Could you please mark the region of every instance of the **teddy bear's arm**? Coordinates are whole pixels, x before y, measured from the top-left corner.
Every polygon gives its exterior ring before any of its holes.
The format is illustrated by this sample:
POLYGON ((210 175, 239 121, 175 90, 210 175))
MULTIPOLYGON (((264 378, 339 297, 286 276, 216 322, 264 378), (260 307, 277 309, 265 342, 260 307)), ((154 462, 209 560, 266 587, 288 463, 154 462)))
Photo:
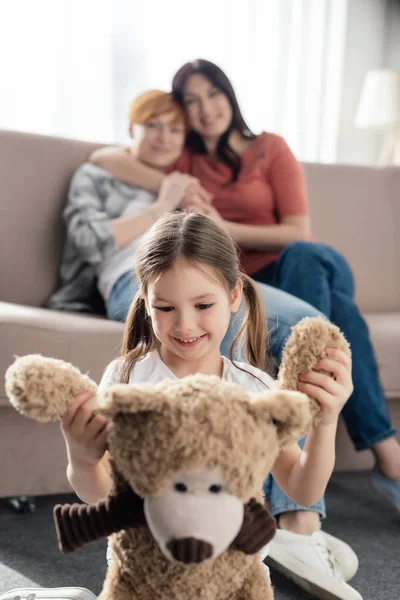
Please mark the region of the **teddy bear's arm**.
POLYGON ((111 496, 105 500, 93 505, 75 503, 71 505, 56 505, 53 512, 59 548, 63 553, 71 553, 89 542, 97 540, 127 528, 139 527, 145 525, 144 506, 143 499, 135 494, 130 488, 114 496, 111 496))
POLYGON ((247 554, 254 554, 261 550, 265 545, 269 543, 274 536, 276 531, 276 523, 275 519, 265 507, 253 498, 244 506, 244 517, 242 527, 233 543, 235 548, 247 554))

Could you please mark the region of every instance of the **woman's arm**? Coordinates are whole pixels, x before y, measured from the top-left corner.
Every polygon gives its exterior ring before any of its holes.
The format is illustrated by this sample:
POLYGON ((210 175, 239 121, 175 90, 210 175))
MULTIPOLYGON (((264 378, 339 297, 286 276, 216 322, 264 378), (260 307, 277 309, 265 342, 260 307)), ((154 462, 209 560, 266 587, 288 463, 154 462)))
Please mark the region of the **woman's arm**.
MULTIPOLYGON (((156 201, 136 214, 110 219, 105 209, 106 199, 105 193, 101 184, 101 178, 92 166, 85 163, 75 173, 70 186, 67 206, 64 211, 64 217, 68 233, 68 237, 79 251, 83 260, 94 266, 99 264, 114 252, 116 248, 122 248, 148 230, 162 214, 174 210, 182 202, 186 192, 192 181, 190 176, 180 173, 173 173, 165 177, 156 201)), ((136 195, 138 200, 142 191, 138 189, 136 195)))
POLYGON ((280 251, 288 245, 297 241, 310 241, 311 229, 310 219, 308 215, 293 215, 282 218, 280 223, 275 225, 260 226, 254 225, 248 225, 227 221, 223 221, 222 227, 231 235, 238 245, 254 250, 265 251, 280 251))
POLYGON ((172 173, 165 178, 162 184, 156 201, 151 205, 145 208, 138 214, 126 216, 110 220, 109 223, 110 228, 113 233, 117 247, 119 248, 123 247, 141 235, 151 227, 160 216, 167 212, 173 211, 181 204, 187 188, 191 181, 190 177, 181 173, 172 173))
MULTIPOLYGON (((212 205, 203 206, 202 213, 211 218, 233 237, 236 243, 240 246, 260 251, 278 251, 282 249, 293 242, 302 240, 306 241, 310 241, 310 221, 308 215, 294 215, 283 218, 281 223, 274 225, 266 225, 262 226, 254 225, 247 225, 225 220, 212 205)), ((188 210, 193 209, 189 205, 188 210)))
POLYGON ((116 179, 123 181, 128 184, 137 186, 156 193, 161 191, 163 182, 172 175, 181 176, 186 178, 186 188, 183 198, 183 202, 184 206, 190 204, 197 207, 210 204, 211 200, 211 196, 194 176, 186 174, 182 174, 177 171, 168 175, 144 164, 137 160, 136 156, 127 149, 118 147, 105 147, 97 150, 93 152, 89 159, 90 162, 106 170, 116 179))
POLYGON ((127 148, 113 147, 105 147, 94 151, 89 158, 89 162, 110 172, 114 177, 131 185, 135 185, 153 192, 158 192, 166 175, 160 171, 147 166, 137 160, 135 156, 127 148))
POLYGON ((141 213, 131 216, 127 216, 113 219, 108 222, 114 237, 117 248, 122 248, 147 231, 163 213, 157 206, 155 202, 154 204, 144 209, 141 213))
POLYGON ((306 188, 302 168, 282 137, 269 135, 265 139, 265 151, 266 161, 264 169, 264 176, 272 191, 278 223, 271 225, 249 225, 223 220, 213 208, 214 213, 208 215, 216 220, 220 218, 220 224, 234 239, 238 245, 260 251, 279 251, 295 241, 310 241, 311 229, 306 188))
POLYGON ((109 225, 109 217, 105 209, 105 194, 99 183, 95 170, 91 165, 85 162, 74 174, 69 189, 68 202, 64 210, 63 215, 67 231, 67 240, 74 248, 78 249, 81 259, 94 267, 99 264, 114 252, 116 246, 114 236, 109 225))

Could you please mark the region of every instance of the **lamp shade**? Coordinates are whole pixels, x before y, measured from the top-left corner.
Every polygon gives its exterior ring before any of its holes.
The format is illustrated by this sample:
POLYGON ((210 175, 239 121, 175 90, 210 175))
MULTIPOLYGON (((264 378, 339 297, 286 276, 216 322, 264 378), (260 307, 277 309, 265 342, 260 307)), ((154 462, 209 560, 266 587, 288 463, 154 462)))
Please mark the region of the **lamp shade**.
POLYGON ((361 95, 355 122, 356 126, 360 128, 368 128, 385 131, 390 129, 400 122, 400 73, 396 71, 388 69, 383 69, 379 70, 372 70, 367 73, 361 95))

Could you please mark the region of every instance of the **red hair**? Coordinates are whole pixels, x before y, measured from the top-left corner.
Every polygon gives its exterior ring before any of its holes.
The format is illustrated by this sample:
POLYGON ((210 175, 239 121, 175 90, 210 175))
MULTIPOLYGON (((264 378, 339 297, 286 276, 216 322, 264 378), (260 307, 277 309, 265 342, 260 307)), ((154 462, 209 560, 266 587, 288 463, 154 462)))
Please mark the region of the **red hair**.
POLYGON ((147 123, 151 119, 158 116, 170 113, 174 113, 175 117, 173 122, 182 122, 187 128, 185 113, 179 104, 173 99, 172 94, 159 90, 149 90, 136 97, 131 104, 129 110, 129 129, 131 136, 133 125, 138 124, 142 125, 147 123))

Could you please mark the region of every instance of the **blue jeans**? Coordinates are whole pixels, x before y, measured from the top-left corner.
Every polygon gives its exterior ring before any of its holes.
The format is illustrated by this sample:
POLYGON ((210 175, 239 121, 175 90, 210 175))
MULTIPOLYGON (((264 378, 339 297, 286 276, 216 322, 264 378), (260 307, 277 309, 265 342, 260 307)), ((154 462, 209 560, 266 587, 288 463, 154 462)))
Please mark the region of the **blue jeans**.
POLYGON ((361 451, 395 435, 396 431, 392 426, 386 400, 380 382, 377 364, 367 326, 354 301, 354 281, 352 271, 344 257, 336 250, 326 245, 310 242, 296 242, 285 248, 276 262, 253 276, 256 280, 271 284, 309 303, 320 311, 341 329, 351 346, 353 358, 352 374, 354 386, 354 392, 346 404, 342 412, 345 423, 356 450, 361 451))
MULTIPOLYGON (((268 321, 268 326, 270 333, 270 350, 277 364, 279 364, 283 348, 292 326, 306 316, 316 316, 322 314, 313 307, 289 294, 268 285, 259 284, 258 286, 265 309, 268 321)), ((125 321, 132 299, 139 288, 138 282, 132 278, 132 273, 125 273, 116 283, 106 304, 108 317, 114 320, 125 321)), ((281 513, 302 510, 312 510, 318 512, 323 519, 326 515, 325 503, 323 498, 311 507, 305 507, 292 502, 279 487, 272 476, 268 476, 264 484, 264 492, 270 503, 270 511, 275 516, 281 513)), ((243 315, 244 305, 242 305, 238 314, 233 316, 226 334, 221 346, 221 353, 228 357, 231 344, 240 328, 243 315)), ((234 353, 237 359, 241 357, 234 353)))
POLYGON ((127 272, 121 276, 114 285, 112 289, 109 297, 105 304, 108 318, 115 321, 125 322, 130 306, 134 297, 139 290, 140 286, 136 279, 131 272, 127 272))

